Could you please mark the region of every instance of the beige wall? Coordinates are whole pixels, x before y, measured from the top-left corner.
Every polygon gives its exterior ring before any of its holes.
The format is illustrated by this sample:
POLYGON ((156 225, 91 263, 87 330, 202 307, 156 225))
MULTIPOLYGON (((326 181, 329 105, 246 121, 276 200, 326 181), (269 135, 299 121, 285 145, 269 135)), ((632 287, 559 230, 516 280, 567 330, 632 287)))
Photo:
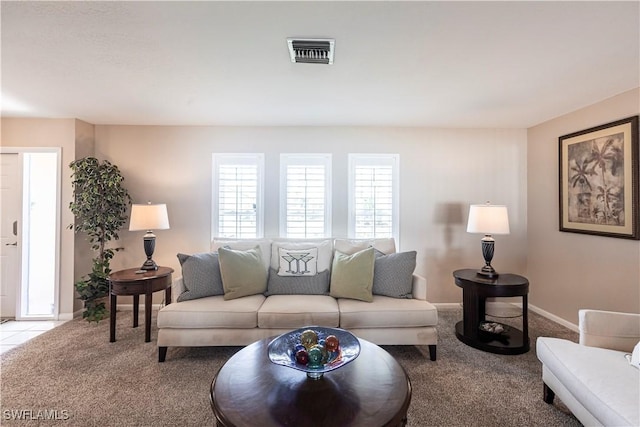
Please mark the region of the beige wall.
POLYGON ((75 155, 75 145, 76 123, 75 119, 38 119, 2 118, 1 137, 0 144, 4 147, 61 147, 62 155, 61 215, 60 226, 61 237, 60 248, 59 307, 60 318, 71 318, 74 310, 75 291, 73 286, 74 280, 74 233, 66 227, 74 221, 73 216, 67 207, 72 199, 71 179, 65 166, 73 160, 75 155))
MULTIPOLYGON (((526 130, 448 130, 413 128, 298 127, 237 128, 229 127, 184 127, 108 126, 96 125, 96 157, 114 162, 121 169, 134 202, 143 203, 147 201, 167 203, 171 229, 157 231, 155 259, 159 264, 171 266, 179 273, 177 252, 190 253, 208 251, 210 246, 212 152, 265 152, 266 175, 265 236, 278 236, 278 196, 279 154, 283 152, 333 152, 333 235, 345 236, 347 232, 347 153, 400 153, 401 224, 400 237, 401 250, 418 250, 418 272, 428 278, 428 298, 433 302, 461 302, 461 291, 453 284, 452 271, 459 268, 479 268, 482 264, 479 236, 465 232, 469 204, 490 201, 509 205, 512 234, 497 237, 496 254, 493 265, 500 271, 524 273, 526 262, 526 130)), ((136 266, 143 262, 142 233, 123 230, 120 243, 126 250, 117 254, 112 265, 114 269, 136 266)), ((154 301, 162 300, 158 292, 154 301)))
MULTIPOLYGON (((209 250, 211 211, 211 154, 215 152, 263 152, 266 156, 266 236, 278 235, 278 161, 280 152, 333 152, 333 235, 345 236, 347 228, 347 153, 399 152, 401 161, 401 250, 418 250, 417 272, 428 277, 428 299, 441 304, 461 301, 461 291, 453 284, 451 273, 454 269, 481 266, 480 236, 465 233, 468 204, 489 201, 508 204, 512 234, 497 237, 494 265, 498 271, 525 274, 531 280, 530 304, 571 323, 577 323, 577 309, 585 307, 640 312, 640 242, 636 241, 558 232, 558 136, 639 113, 640 90, 634 90, 526 130, 328 127, 320 128, 271 127, 259 128, 208 127, 96 126, 74 119, 32 119, 2 118, 2 147, 62 147, 62 183, 60 313, 64 317, 81 307, 74 294, 73 281, 86 272, 84 251, 73 248, 87 244, 66 227, 74 220, 67 207, 73 197, 68 165, 73 159, 91 155, 114 162, 124 172, 125 184, 136 202, 167 202, 172 229, 157 232, 158 240, 154 259, 179 271, 176 252, 194 253, 209 250)), ((113 269, 135 267, 144 260, 140 233, 124 230, 117 245, 126 248, 113 260, 113 269)), ((162 300, 158 292, 155 302, 162 300)))
POLYGON ((640 110, 640 89, 636 89, 596 104, 528 129, 527 168, 528 172, 528 264, 527 273, 531 283, 530 292, 530 303, 571 323, 577 324, 577 311, 581 308, 603 309, 617 311, 640 312, 640 241, 563 232, 559 232, 558 195, 558 137, 564 135, 638 114, 640 110))
MULTIPOLYGON (((512 231, 510 235, 497 237, 494 265, 499 271, 525 274, 531 281, 530 304, 572 323, 577 323, 577 309, 587 307, 640 312, 640 242, 559 232, 557 206, 557 136, 636 114, 639 109, 639 90, 635 90, 525 130, 324 127, 310 128, 157 127, 153 126, 96 126, 74 119, 2 119, 2 145, 21 147, 63 147, 60 297, 60 312, 64 316, 80 308, 73 289, 73 281, 86 272, 84 252, 73 247, 87 244, 65 227, 74 220, 67 208, 72 194, 68 165, 73 159, 91 155, 110 160, 119 166, 126 178, 125 183, 135 202, 164 202, 168 204, 172 229, 159 232, 155 259, 180 271, 175 254, 209 250, 211 203, 211 154, 215 152, 263 152, 266 156, 266 236, 278 235, 278 159, 281 152, 333 152, 333 227, 335 236, 346 236, 347 183, 347 153, 399 152, 401 160, 401 220, 400 245, 402 250, 417 250, 419 255, 417 272, 428 277, 428 297, 432 302, 448 303, 461 301, 461 291, 453 284, 451 273, 455 268, 478 267, 482 264, 478 236, 465 233, 468 204, 489 201, 508 204, 512 231)), ((124 230, 117 245, 127 249, 117 255, 112 265, 114 269, 136 266, 144 260, 140 233, 124 230)), ((155 302, 162 300, 158 292, 155 302)))

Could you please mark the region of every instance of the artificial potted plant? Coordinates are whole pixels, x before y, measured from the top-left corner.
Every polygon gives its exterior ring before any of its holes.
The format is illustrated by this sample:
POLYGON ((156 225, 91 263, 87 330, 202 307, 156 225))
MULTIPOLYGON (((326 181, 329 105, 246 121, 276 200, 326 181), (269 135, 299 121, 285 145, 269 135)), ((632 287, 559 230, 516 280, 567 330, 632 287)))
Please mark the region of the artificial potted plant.
POLYGON ((110 262, 118 248, 105 248, 107 242, 119 239, 118 233, 127 220, 126 214, 131 201, 130 195, 123 185, 124 178, 119 169, 108 161, 101 162, 92 156, 72 161, 69 166, 72 170, 73 200, 70 204, 70 209, 75 216, 75 223, 68 226, 76 232, 85 232, 95 254, 92 260, 92 271, 74 284, 79 297, 84 303, 83 318, 90 322, 98 322, 108 315, 105 302, 109 292, 108 278, 110 271, 110 262))

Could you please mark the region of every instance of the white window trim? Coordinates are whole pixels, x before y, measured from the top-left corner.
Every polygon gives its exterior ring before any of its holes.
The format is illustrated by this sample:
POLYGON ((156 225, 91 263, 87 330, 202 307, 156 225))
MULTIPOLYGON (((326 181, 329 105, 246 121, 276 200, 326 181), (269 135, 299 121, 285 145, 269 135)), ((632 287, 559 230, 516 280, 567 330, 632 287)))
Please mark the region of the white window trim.
POLYGON ((356 222, 355 213, 355 169, 357 165, 367 165, 392 166, 392 234, 396 243, 396 247, 400 247, 399 236, 400 221, 399 210, 399 197, 400 193, 399 178, 399 154, 354 154, 350 153, 348 156, 348 234, 349 238, 355 238, 355 226, 356 222))
POLYGON ((256 238, 264 238, 264 181, 265 157, 263 153, 212 153, 212 171, 211 226, 211 241, 218 236, 219 228, 219 213, 218 209, 219 189, 219 169, 221 165, 232 163, 257 165, 258 169, 257 179, 256 218, 256 238))
POLYGON ((332 154, 328 153, 300 154, 280 153, 280 194, 279 231, 279 235, 283 237, 287 237, 287 201, 286 197, 287 193, 287 166, 292 165, 325 165, 324 212, 324 237, 332 237, 332 207, 331 203, 332 199, 332 154))

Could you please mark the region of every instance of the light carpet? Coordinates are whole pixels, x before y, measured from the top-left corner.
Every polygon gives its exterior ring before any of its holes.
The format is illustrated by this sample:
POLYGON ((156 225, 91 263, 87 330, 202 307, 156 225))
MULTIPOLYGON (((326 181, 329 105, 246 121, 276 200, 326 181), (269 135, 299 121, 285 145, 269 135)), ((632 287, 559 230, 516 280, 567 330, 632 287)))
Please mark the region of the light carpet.
MULTIPOLYGON (((241 348, 237 347, 169 348, 166 363, 157 363, 155 312, 153 320, 152 341, 144 344, 144 326, 132 329, 132 312, 119 312, 117 319, 117 342, 109 343, 109 320, 96 325, 77 319, 66 323, 2 355, 0 367, 1 425, 128 426, 214 426, 214 420, 209 401, 209 390, 212 378, 225 361, 241 348), (31 420, 13 420, 21 414, 31 420), (45 416, 59 419, 44 421, 45 416)), ((465 345, 455 338, 454 324, 462 318, 461 310, 439 311, 439 339, 437 361, 429 360, 427 348, 411 346, 383 346, 407 371, 413 387, 412 399, 408 414, 408 426, 580 426, 559 399, 551 406, 542 401, 541 365, 535 354, 535 341, 538 336, 553 336, 577 341, 577 334, 532 312, 528 318, 532 350, 525 355, 509 356, 486 353, 465 345)))

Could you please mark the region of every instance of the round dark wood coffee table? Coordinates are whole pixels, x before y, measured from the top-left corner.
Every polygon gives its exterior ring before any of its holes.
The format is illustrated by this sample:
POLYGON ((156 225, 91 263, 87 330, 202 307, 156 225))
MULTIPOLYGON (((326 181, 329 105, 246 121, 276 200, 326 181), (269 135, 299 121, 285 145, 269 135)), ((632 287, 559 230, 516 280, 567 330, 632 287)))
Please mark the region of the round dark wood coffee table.
POLYGON ((229 359, 218 372, 212 381, 210 398, 217 425, 227 427, 266 426, 406 426, 407 411, 411 400, 411 384, 406 372, 390 354, 376 345, 360 338, 361 352, 356 359, 343 367, 326 373, 318 380, 309 379, 305 372, 271 363, 266 349, 271 339, 265 339, 245 347, 229 359))

